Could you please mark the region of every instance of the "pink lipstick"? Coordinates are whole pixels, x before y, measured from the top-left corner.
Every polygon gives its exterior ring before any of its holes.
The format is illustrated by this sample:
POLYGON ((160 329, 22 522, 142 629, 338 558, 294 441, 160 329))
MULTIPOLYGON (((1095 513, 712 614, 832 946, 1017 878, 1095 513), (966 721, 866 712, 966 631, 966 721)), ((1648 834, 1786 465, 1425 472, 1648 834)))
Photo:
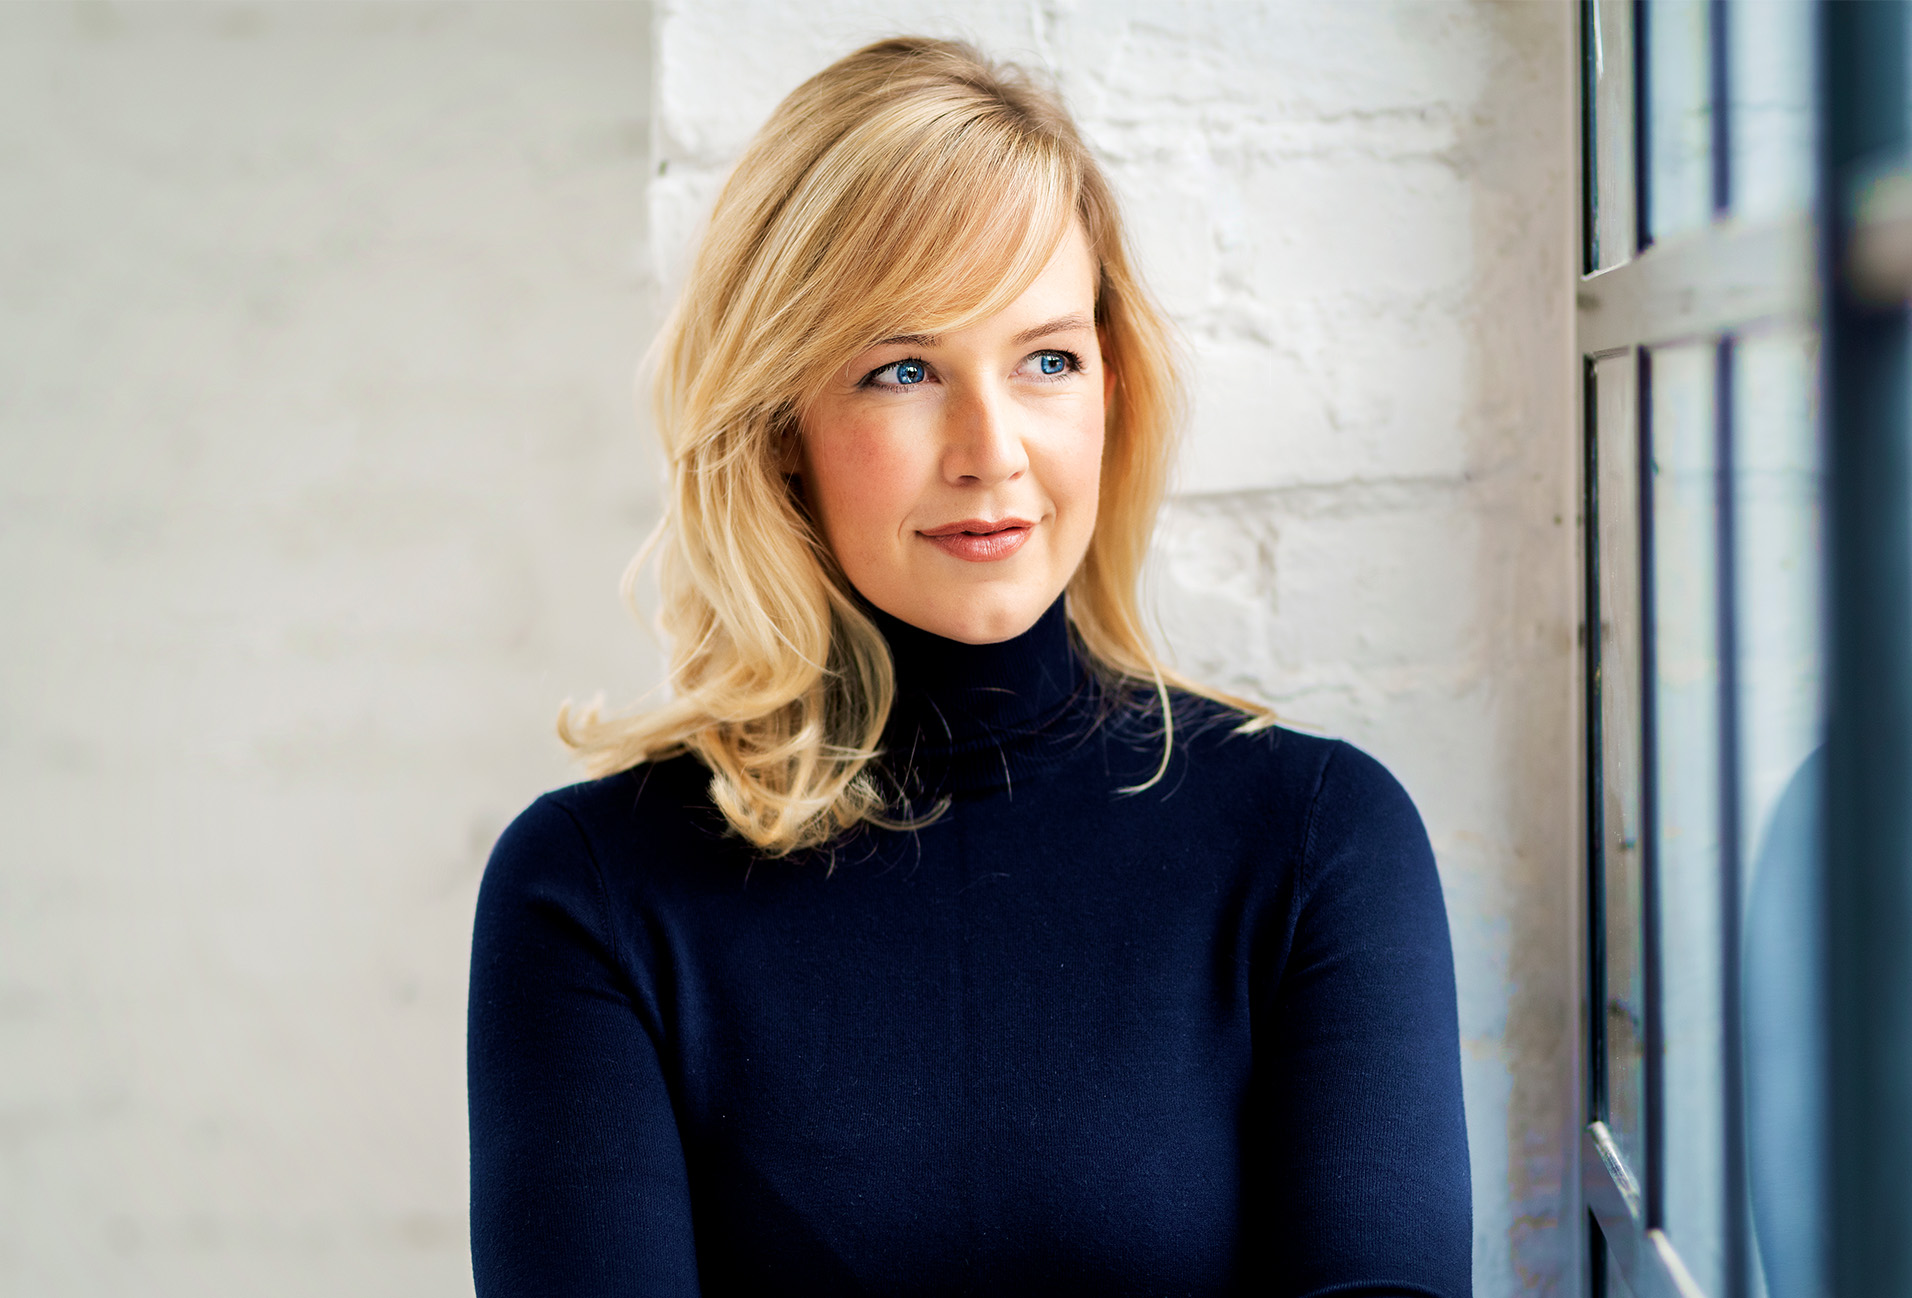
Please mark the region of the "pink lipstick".
POLYGON ((988 562, 1006 559, 1020 549, 1032 531, 1034 524, 1027 520, 1011 517, 998 520, 971 519, 924 530, 918 533, 949 555, 971 562, 988 562))

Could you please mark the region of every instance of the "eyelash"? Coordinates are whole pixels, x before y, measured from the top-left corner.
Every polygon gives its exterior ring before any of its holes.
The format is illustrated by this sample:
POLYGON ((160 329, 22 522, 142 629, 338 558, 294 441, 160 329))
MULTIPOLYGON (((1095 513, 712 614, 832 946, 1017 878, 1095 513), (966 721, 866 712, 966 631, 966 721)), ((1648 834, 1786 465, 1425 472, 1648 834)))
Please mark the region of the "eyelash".
MULTIPOLYGON (((1065 359, 1065 368, 1063 373, 1077 373, 1082 371, 1083 365, 1080 355, 1072 351, 1062 349, 1050 348, 1031 354, 1037 356, 1049 354, 1058 355, 1065 359)), ((1057 375, 1043 377, 1061 377, 1057 375)))
MULTIPOLYGON (((1064 358, 1065 368, 1061 373, 1054 375, 1040 375, 1046 379, 1060 379, 1064 374, 1080 373, 1084 367, 1081 356, 1075 352, 1060 348, 1046 348, 1030 354, 1025 360, 1033 359, 1045 355, 1056 355, 1064 358)), ((874 369, 859 382, 859 387, 868 388, 880 386, 917 386, 896 384, 879 385, 876 380, 884 374, 892 372, 902 365, 913 362, 927 367, 927 363, 916 357, 906 357, 874 369)))

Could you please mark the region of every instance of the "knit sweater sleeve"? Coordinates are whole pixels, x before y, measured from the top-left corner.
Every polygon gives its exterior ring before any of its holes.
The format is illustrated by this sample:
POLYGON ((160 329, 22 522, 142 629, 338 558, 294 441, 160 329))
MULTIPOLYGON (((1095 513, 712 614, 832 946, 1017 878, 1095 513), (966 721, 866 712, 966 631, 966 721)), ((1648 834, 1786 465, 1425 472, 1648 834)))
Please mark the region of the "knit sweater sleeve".
POLYGON ((1280 1238, 1277 1292, 1349 1298, 1404 1294, 1462 1298, 1471 1293, 1471 1189, 1462 1099, 1453 959, 1440 885, 1427 836, 1408 795, 1379 763, 1348 745, 1335 745, 1324 760, 1305 835, 1288 958, 1264 996, 1273 1024, 1256 1030, 1257 1054, 1274 1093, 1266 1095, 1274 1234, 1280 1238))
POLYGON ((549 796, 532 805, 502 836, 485 871, 476 915, 469 1001, 468 1040, 472 1252, 477 1294, 486 1298, 630 1294, 695 1296, 698 1286, 685 1159, 659 1055, 657 1014, 632 984, 607 912, 603 883, 589 842, 569 811, 549 796))

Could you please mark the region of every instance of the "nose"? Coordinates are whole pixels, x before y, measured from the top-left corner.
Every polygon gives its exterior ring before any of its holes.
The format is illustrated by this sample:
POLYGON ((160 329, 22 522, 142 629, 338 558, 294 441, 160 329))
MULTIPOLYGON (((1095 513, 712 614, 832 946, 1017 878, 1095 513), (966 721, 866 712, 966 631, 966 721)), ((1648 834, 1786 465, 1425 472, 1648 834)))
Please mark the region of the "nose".
POLYGON ((1014 404, 1004 395, 983 388, 966 391, 946 405, 942 469, 945 479, 953 485, 994 485, 1015 480, 1028 469, 1028 460, 1014 404))

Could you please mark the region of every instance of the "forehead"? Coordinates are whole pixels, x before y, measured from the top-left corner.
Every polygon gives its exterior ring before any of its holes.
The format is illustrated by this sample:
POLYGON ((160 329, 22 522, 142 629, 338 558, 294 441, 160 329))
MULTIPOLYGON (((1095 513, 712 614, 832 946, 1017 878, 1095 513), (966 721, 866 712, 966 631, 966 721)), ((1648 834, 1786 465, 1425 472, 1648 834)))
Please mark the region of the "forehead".
POLYGON ((1015 301, 1019 302, 1033 294, 1061 294, 1093 300, 1098 278, 1097 266, 1085 233, 1077 221, 1065 231, 1044 268, 1015 301))
POLYGON ((1007 333, 1034 324, 1062 324, 1071 328, 1093 325, 1097 272, 1086 239, 1078 226, 1067 231, 1038 275, 1020 293, 993 314, 975 322, 973 329, 1007 333))
POLYGON ((1008 281, 1010 272, 1001 267, 976 267, 971 270, 977 288, 993 283, 995 292, 985 292, 964 311, 930 312, 927 318, 912 321, 881 339, 882 343, 932 343, 954 335, 1015 332, 1037 324, 1075 328, 1094 325, 1099 269, 1079 222, 1065 230, 1046 262, 1020 288, 1008 281))

